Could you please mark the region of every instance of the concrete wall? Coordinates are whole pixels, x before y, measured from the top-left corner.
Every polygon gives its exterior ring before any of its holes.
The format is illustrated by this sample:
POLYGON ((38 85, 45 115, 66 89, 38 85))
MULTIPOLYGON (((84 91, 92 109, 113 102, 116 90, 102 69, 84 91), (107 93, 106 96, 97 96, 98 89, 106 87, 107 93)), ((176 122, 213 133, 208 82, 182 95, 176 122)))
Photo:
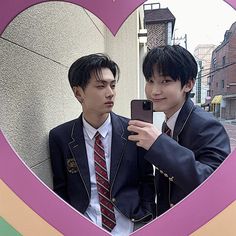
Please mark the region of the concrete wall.
POLYGON ((52 182, 48 148, 48 133, 51 128, 79 116, 81 110, 80 105, 74 97, 69 85, 67 77, 68 68, 74 60, 83 55, 91 53, 106 52, 119 64, 121 71, 121 77, 118 86, 116 105, 114 110, 122 115, 129 116, 129 106, 130 100, 138 96, 138 86, 139 70, 137 65, 139 60, 137 34, 138 15, 136 10, 126 21, 115 38, 99 19, 79 6, 63 2, 48 2, 36 5, 26 10, 16 17, 1 35, 0 42, 0 127, 18 154, 35 173, 47 184, 51 187, 52 182))

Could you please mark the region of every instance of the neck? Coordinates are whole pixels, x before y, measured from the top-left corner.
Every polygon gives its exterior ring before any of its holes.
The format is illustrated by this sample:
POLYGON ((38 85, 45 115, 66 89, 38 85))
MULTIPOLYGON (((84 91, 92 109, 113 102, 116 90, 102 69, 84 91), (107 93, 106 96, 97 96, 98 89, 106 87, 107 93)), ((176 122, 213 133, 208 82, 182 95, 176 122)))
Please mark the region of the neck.
POLYGON ((83 113, 84 118, 90 125, 96 129, 97 129, 105 122, 108 117, 109 113, 104 114, 100 115, 94 114, 89 114, 83 113))
POLYGON ((169 112, 165 113, 164 111, 166 117, 166 121, 167 120, 177 112, 184 104, 186 100, 184 100, 183 103, 182 103, 178 106, 174 108, 174 109, 169 112))

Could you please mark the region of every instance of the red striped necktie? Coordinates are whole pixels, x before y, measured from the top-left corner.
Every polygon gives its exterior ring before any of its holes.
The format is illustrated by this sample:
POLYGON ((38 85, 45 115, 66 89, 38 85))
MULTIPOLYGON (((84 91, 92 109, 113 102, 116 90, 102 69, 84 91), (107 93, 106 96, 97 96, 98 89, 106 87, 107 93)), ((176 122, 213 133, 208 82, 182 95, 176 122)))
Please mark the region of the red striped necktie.
POLYGON ((171 137, 171 130, 166 123, 166 122, 163 123, 163 127, 162 130, 163 128, 163 133, 164 133, 169 136, 171 137))
POLYGON ((98 131, 95 135, 94 154, 95 170, 99 200, 102 218, 102 227, 111 232, 114 227, 115 227, 116 223, 116 221, 114 211, 114 207, 110 199, 110 184, 108 180, 108 176, 107 172, 105 156, 104 148, 100 138, 101 136, 99 132, 98 131))

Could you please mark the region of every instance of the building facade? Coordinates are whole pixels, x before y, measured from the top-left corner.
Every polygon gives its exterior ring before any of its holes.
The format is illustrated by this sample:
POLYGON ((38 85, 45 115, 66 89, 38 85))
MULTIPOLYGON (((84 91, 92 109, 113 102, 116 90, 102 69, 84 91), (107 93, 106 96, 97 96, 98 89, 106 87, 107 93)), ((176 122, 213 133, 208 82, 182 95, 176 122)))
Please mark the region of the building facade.
POLYGON ((212 53, 216 46, 212 44, 199 44, 195 49, 193 54, 197 62, 199 67, 199 71, 198 76, 196 80, 195 86, 193 90, 195 94, 195 103, 198 104, 207 104, 210 97, 208 93, 209 88, 208 79, 209 74, 210 70, 211 60, 212 53))
POLYGON ((213 98, 211 102, 212 104, 212 109, 215 115, 224 119, 236 119, 236 22, 234 22, 230 28, 230 29, 226 31, 224 37, 224 41, 213 51, 212 55, 211 66, 211 70, 209 78, 209 95, 213 98))
POLYGON ((150 49, 157 46, 171 45, 172 43, 172 38, 174 27, 175 22, 175 18, 174 16, 168 8, 161 8, 160 3, 155 3, 157 4, 144 4, 144 19, 145 27, 147 30, 147 48, 150 49))

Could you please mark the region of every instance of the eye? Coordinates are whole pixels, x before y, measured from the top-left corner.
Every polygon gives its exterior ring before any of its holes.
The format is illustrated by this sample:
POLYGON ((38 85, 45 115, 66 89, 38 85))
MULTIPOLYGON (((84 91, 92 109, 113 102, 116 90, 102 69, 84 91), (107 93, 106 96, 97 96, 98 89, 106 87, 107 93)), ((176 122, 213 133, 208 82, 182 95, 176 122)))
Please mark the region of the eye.
POLYGON ((102 88, 106 87, 102 84, 95 86, 98 88, 102 88))
POLYGON ((152 79, 150 77, 147 81, 147 83, 153 83, 155 81, 152 79))
POLYGON ((111 88, 114 89, 115 89, 116 85, 117 84, 111 84, 111 88))
POLYGON ((162 79, 162 84, 166 84, 171 82, 173 80, 168 79, 164 79, 163 81, 162 79))

